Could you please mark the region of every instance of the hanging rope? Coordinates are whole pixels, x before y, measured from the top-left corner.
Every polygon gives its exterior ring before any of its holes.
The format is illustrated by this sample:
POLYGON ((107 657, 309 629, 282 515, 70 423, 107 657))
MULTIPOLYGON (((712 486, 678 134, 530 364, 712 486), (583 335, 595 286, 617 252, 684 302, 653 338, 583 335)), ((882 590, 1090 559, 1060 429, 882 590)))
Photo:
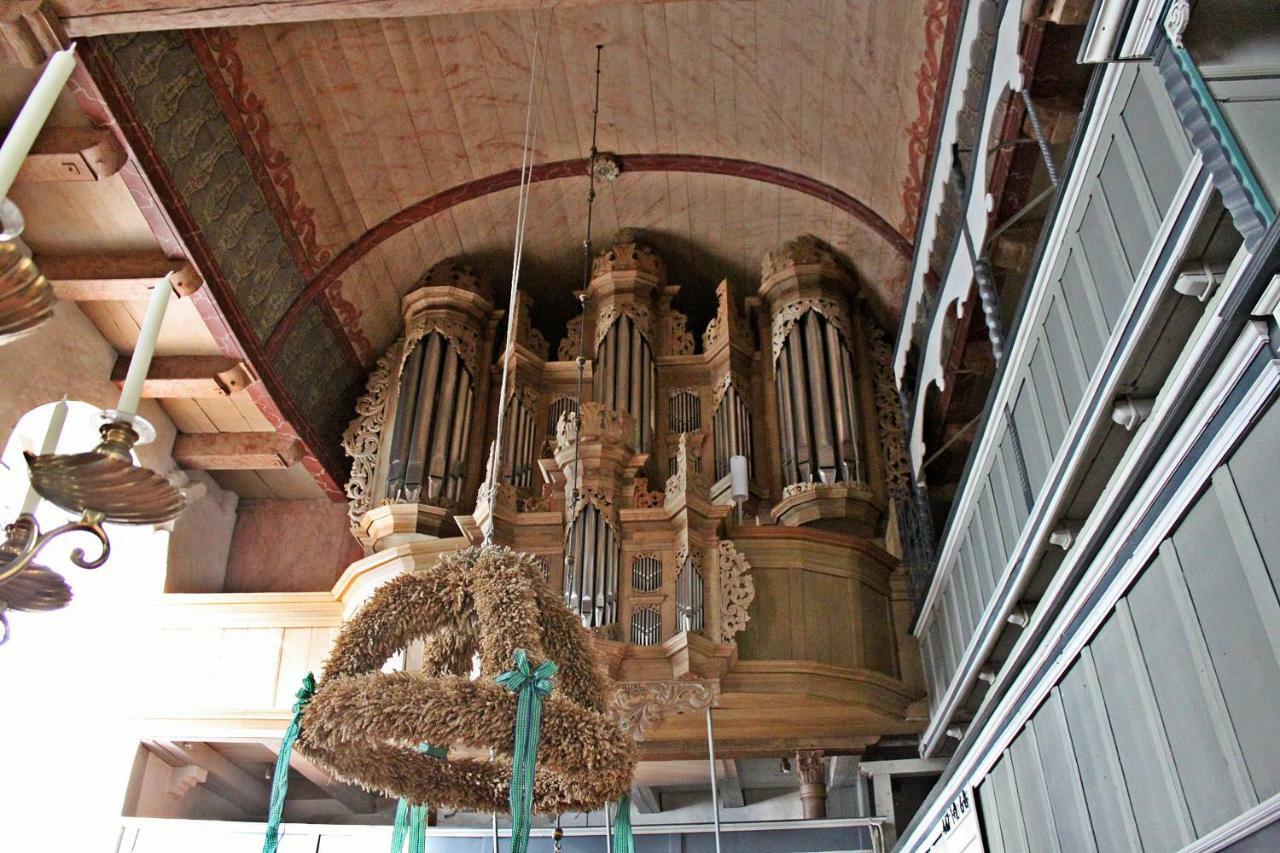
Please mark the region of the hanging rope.
POLYGON ((552 678, 559 668, 549 659, 532 670, 526 649, 517 649, 514 654, 514 669, 498 675, 497 682, 518 695, 509 799, 512 817, 511 853, 526 853, 528 845, 538 746, 539 742, 543 699, 553 688, 552 678))
POLYGON ((618 802, 615 817, 613 844, 613 853, 634 853, 634 844, 631 820, 631 808, 630 797, 627 793, 618 802))
POLYGON ((496 520, 492 512, 504 454, 502 441, 505 423, 510 369, 510 359, 515 343, 516 313, 533 162, 533 150, 536 143, 537 127, 537 113, 535 102, 541 98, 541 87, 535 86, 539 63, 540 17, 536 13, 534 17, 535 26, 528 92, 520 178, 518 188, 516 228, 514 242, 512 273, 507 315, 506 343, 504 349, 492 465, 486 479, 486 489, 491 510, 484 534, 484 545, 492 544, 496 520))
POLYGON ((279 825, 281 821, 288 783, 288 773, 293 745, 298 736, 302 712, 316 692, 316 680, 310 671, 303 679, 302 687, 295 693, 297 701, 292 707, 293 716, 282 741, 274 772, 270 797, 267 826, 262 853, 276 853, 279 841, 279 825))
MULTIPOLYGON (((586 231, 583 243, 583 263, 581 289, 579 294, 580 308, 579 330, 580 351, 576 360, 577 372, 577 389, 573 416, 575 425, 574 438, 574 481, 571 493, 568 515, 571 520, 575 518, 581 494, 580 437, 582 403, 586 357, 586 295, 590 284, 592 257, 592 235, 594 200, 596 196, 594 163, 598 155, 598 124, 602 52, 603 45, 597 44, 594 99, 592 118, 592 138, 587 167, 589 179, 589 189, 587 201, 586 231)), ((567 548, 565 554, 565 572, 567 578, 581 555, 576 556, 567 548)))

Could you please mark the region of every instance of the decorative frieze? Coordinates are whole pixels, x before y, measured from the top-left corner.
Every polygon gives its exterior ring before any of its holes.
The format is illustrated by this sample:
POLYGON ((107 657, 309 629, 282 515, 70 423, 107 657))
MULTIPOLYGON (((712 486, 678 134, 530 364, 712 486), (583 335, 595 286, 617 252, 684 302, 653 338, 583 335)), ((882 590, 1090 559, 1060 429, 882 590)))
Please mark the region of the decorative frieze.
POLYGON ((637 741, 645 741, 671 714, 703 712, 715 702, 715 691, 713 683, 696 681, 672 682, 618 682, 610 704, 610 710, 622 729, 637 741))
POLYGON ((756 594, 750 565, 743 554, 737 550, 733 542, 729 540, 720 540, 718 547, 718 568, 720 593, 719 608, 719 641, 732 642, 738 633, 744 630, 750 618, 749 608, 756 594))
POLYGON ((682 313, 672 308, 667 310, 667 331, 670 355, 682 356, 693 355, 695 350, 693 335, 687 329, 687 317, 682 313))
POLYGON ((610 273, 623 272, 641 272, 663 282, 666 278, 665 262, 652 248, 634 239, 626 239, 633 236, 624 232, 619 235, 622 240, 594 259, 592 270, 593 279, 610 273))
POLYGON ((367 381, 365 393, 356 403, 356 415, 344 433, 342 447, 352 461, 351 475, 345 489, 349 502, 348 514, 354 527, 362 516, 371 508, 374 499, 372 491, 391 384, 391 363, 399 363, 398 354, 403 347, 403 341, 399 341, 379 358, 367 381))

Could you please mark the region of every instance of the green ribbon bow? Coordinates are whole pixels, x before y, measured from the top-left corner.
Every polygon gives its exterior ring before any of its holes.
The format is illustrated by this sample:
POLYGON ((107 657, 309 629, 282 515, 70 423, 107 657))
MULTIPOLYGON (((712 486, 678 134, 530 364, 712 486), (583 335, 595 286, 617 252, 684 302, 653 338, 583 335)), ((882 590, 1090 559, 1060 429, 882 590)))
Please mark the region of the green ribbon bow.
POLYGON ((282 741, 273 776, 266 832, 263 849, 263 853, 276 853, 279 841, 279 825, 281 821, 288 782, 288 772, 292 749, 299 733, 302 713, 316 692, 316 680, 310 671, 303 679, 302 687, 295 693, 297 700, 292 707, 293 717, 282 741))
POLYGON ((613 853, 634 853, 634 844, 631 820, 631 805, 629 793, 623 796, 618 802, 615 814, 614 829, 613 853))
POLYGON ((518 695, 509 801, 512 815, 511 853, 527 853, 537 755, 539 741, 543 698, 553 690, 552 678, 559 669, 552 661, 545 661, 535 669, 531 668, 526 649, 517 649, 514 653, 514 669, 501 674, 496 679, 499 684, 518 695))

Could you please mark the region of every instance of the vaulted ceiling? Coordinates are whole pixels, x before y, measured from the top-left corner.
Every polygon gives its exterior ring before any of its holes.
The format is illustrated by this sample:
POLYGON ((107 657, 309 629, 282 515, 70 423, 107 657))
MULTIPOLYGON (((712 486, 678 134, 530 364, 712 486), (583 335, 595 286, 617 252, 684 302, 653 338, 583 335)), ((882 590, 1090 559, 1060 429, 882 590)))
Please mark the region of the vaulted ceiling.
POLYGON ((368 20, 320 21, 199 31, 190 40, 225 109, 242 125, 295 229, 315 286, 291 310, 325 293, 335 302, 362 356, 385 345, 396 332, 399 298, 431 263, 461 255, 500 280, 510 273, 516 192, 502 189, 520 165, 530 66, 539 50, 535 164, 566 163, 538 174, 558 179, 538 187, 531 196, 524 282, 545 300, 566 302, 576 279, 587 192, 581 162, 590 147, 594 45, 604 44, 599 147, 622 156, 624 174, 600 192, 597 235, 632 226, 650 230, 669 256, 677 282, 709 295, 718 279, 729 276, 743 290, 755 286, 761 255, 782 241, 809 231, 831 242, 868 283, 870 299, 884 317, 894 313, 901 294, 931 113, 942 4, 925 0, 653 3, 368 20))
POLYGON ((598 249, 620 228, 641 229, 665 258, 695 333, 710 316, 715 284, 726 277, 743 296, 757 288, 761 257, 784 241, 809 233, 826 240, 861 279, 867 302, 886 326, 895 322, 911 255, 920 188, 935 136, 936 98, 958 0, 701 0, 627 3, 614 0, 396 0, 392 3, 134 0, 52 0, 68 34, 85 38, 79 50, 94 84, 163 211, 147 220, 163 245, 175 245, 203 271, 218 315, 204 317, 224 350, 228 331, 287 418, 339 483, 346 467, 335 447, 374 357, 399 331, 399 300, 435 262, 459 256, 490 277, 500 297, 509 281, 530 70, 537 48, 534 166, 521 285, 535 295, 534 318, 554 347, 577 286, 585 216, 596 44, 603 45, 599 145, 622 165, 616 180, 598 183, 595 228, 598 249))

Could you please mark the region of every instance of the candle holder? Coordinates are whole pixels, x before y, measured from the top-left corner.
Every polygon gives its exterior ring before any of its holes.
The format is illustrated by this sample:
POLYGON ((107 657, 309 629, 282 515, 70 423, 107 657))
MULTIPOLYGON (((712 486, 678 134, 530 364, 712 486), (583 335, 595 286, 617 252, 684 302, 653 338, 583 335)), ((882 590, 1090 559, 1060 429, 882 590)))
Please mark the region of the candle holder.
POLYGON ((155 438, 154 428, 144 419, 135 414, 110 410, 102 413, 105 423, 100 427, 101 441, 92 451, 73 454, 25 455, 33 487, 43 498, 68 511, 99 516, 106 521, 131 524, 161 524, 176 518, 185 507, 186 501, 180 490, 158 474, 133 462, 131 451, 135 445, 148 443, 155 438))
POLYGON ((104 565, 110 554, 110 543, 102 526, 103 516, 99 513, 86 511, 77 519, 44 532, 40 531, 38 523, 31 514, 23 514, 5 527, 5 539, 0 545, 0 646, 8 641, 10 632, 7 610, 50 611, 66 607, 72 597, 71 589, 61 575, 34 561, 37 555, 48 543, 66 533, 81 531, 91 533, 100 543, 100 553, 92 559, 86 559, 84 549, 74 549, 70 556, 72 563, 81 568, 94 569, 104 565))
POLYGON ((18 247, 15 241, 23 230, 24 221, 18 207, 9 198, 0 199, 0 345, 19 338, 51 318, 56 300, 51 286, 32 261, 18 247))

